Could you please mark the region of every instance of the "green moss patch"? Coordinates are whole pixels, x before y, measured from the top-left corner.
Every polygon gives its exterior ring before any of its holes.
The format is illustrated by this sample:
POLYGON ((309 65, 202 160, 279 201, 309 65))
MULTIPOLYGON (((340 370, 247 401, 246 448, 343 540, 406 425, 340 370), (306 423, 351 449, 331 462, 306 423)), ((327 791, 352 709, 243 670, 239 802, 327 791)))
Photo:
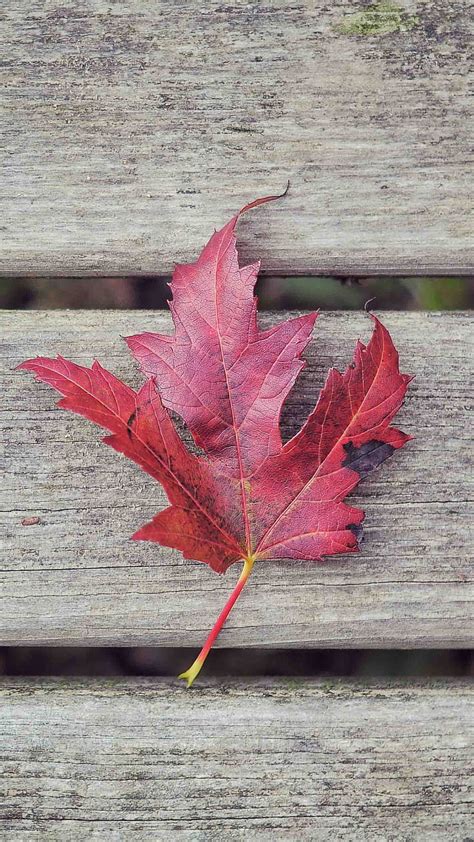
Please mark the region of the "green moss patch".
POLYGON ((411 15, 404 9, 391 2, 375 2, 363 10, 346 16, 337 24, 336 29, 340 34, 359 36, 378 36, 396 32, 405 32, 410 30, 419 23, 419 18, 415 15, 411 15))

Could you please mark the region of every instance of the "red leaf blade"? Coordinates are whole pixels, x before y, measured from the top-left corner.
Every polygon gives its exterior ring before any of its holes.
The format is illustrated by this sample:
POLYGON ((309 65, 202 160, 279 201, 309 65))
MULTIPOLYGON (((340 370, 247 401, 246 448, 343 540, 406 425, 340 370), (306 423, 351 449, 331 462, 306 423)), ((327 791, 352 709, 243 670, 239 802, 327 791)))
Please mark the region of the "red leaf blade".
MULTIPOLYGON (((191 685, 246 582, 255 560, 284 558, 320 561, 328 555, 357 552, 364 513, 344 501, 359 481, 411 439, 391 424, 412 379, 399 371, 398 354, 386 328, 374 317, 374 330, 367 347, 358 341, 352 363, 343 374, 332 368, 315 407, 300 431, 283 446, 280 431, 280 412, 304 362, 300 359, 310 337, 317 314, 307 314, 282 322, 269 330, 260 330, 257 321, 257 302, 253 292, 259 265, 239 267, 235 236, 238 213, 219 231, 215 232, 195 263, 176 267, 172 283, 174 335, 165 336, 148 332, 127 338, 128 344, 149 379, 137 393, 95 362, 90 370, 63 359, 36 358, 20 365, 63 394, 58 405, 84 416, 111 433, 103 441, 138 464, 164 487, 171 504, 135 533, 133 539, 156 542, 180 550, 184 556, 205 562, 221 574, 235 561, 244 560, 243 572, 196 661, 183 676, 191 685), (174 427, 168 409, 181 415, 204 454, 197 457, 188 451, 174 427)), ((240 214, 275 197, 267 197, 248 204, 240 214)))
MULTIPOLYGON (((316 406, 300 432, 287 443, 280 454, 268 460, 254 480, 256 499, 265 498, 281 474, 287 478, 283 492, 280 496, 281 510, 275 519, 262 517, 260 521, 263 528, 256 550, 267 558, 275 546, 281 547, 281 539, 276 546, 277 535, 287 530, 292 537, 292 544, 286 548, 285 556, 299 558, 291 549, 297 545, 295 535, 306 521, 318 523, 312 508, 314 503, 342 501, 360 480, 406 443, 410 437, 390 425, 403 400, 410 377, 399 373, 398 355, 388 332, 378 319, 373 316, 375 327, 368 346, 357 344, 353 361, 344 374, 331 370, 316 406)), ((352 551, 356 548, 353 534, 362 519, 352 511, 338 529, 346 533, 340 536, 340 550, 329 540, 324 555, 352 551)), ((336 519, 321 522, 320 529, 335 528, 336 519)), ((320 558, 320 553, 315 540, 315 555, 309 554, 307 558, 320 558)), ((304 543, 307 554, 310 548, 307 539, 304 543)))
POLYGON ((204 561, 217 571, 222 572, 232 563, 242 558, 243 549, 234 530, 239 525, 232 494, 223 484, 219 475, 212 475, 205 463, 188 452, 178 435, 152 381, 147 381, 138 394, 96 363, 89 369, 61 358, 56 359, 38 358, 23 363, 20 367, 34 372, 38 379, 52 386, 64 396, 58 405, 82 415, 110 431, 104 442, 137 463, 141 468, 162 484, 172 505, 159 514, 152 523, 139 530, 134 537, 155 541, 181 550, 186 557, 204 561))
POLYGON ((256 299, 253 294, 258 268, 257 264, 239 269, 235 233, 238 215, 212 237, 195 264, 176 266, 172 282, 173 300, 170 306, 175 327, 173 337, 149 333, 128 337, 127 342, 146 375, 156 378, 164 404, 183 418, 197 443, 207 453, 218 471, 239 482, 247 555, 252 553, 249 511, 248 479, 271 453, 279 453, 282 447, 279 420, 284 401, 303 365, 300 357, 309 339, 316 315, 310 314, 286 321, 267 331, 259 331, 256 315, 256 299))

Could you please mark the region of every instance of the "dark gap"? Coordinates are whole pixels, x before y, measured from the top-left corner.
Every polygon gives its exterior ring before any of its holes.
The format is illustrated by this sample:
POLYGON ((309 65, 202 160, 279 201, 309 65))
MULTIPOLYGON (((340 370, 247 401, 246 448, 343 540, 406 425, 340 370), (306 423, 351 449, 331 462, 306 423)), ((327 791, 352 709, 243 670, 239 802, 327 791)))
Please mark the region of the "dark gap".
MULTIPOLYGON (((474 659, 472 651, 451 649, 441 650, 382 650, 360 649, 349 650, 319 649, 253 649, 230 648, 212 650, 204 667, 206 676, 269 676, 412 677, 471 676, 474 672, 474 659)), ((83 647, 39 647, 5 647, 0 650, 0 674, 7 676, 175 676, 190 665, 198 653, 196 648, 116 647, 87 648, 83 647)))
MULTIPOLYGON (((361 310, 367 300, 374 298, 373 309, 426 310, 470 309, 474 307, 474 277, 398 277, 347 278, 331 277, 284 277, 260 276, 256 287, 260 309, 324 309, 361 310)), ((52 309, 56 308, 87 309, 166 309, 170 292, 167 282, 171 279, 157 276, 144 278, 45 278, 41 279, 11 278, 0 279, 0 309, 52 309)))

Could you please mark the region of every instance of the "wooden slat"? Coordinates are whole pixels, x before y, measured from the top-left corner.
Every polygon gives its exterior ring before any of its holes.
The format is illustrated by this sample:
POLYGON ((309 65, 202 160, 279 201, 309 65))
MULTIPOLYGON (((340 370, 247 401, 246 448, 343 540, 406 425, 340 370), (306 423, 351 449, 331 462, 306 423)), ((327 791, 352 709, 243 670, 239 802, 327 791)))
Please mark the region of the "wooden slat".
MULTIPOLYGON (((7 470, 0 492, 1 523, 3 530, 0 583, 0 639, 3 643, 199 645, 235 583, 237 567, 221 578, 204 565, 183 560, 177 552, 146 543, 129 542, 130 535, 166 502, 160 487, 136 467, 100 443, 100 432, 83 419, 55 409, 55 392, 12 367, 29 356, 60 353, 88 365, 94 356, 135 386, 141 380, 120 336, 143 329, 171 330, 171 321, 165 312, 41 312, 5 313, 1 318, 4 372, 1 387, 7 470), (38 525, 21 525, 24 518, 40 518, 38 525)), ((223 646, 448 647, 471 646, 473 626, 472 552, 473 524, 472 420, 471 409, 472 318, 467 314, 386 314, 382 316, 400 349, 402 370, 416 374, 400 417, 400 426, 417 438, 360 485, 352 501, 367 510, 365 538, 360 555, 330 559, 324 564, 272 562, 257 564, 250 582, 219 641, 223 646)), ((357 336, 368 337, 372 326, 365 314, 321 314, 308 353, 309 363, 289 400, 283 419, 284 435, 296 431, 310 411, 330 364, 347 365, 357 336)), ((262 321, 266 326, 286 316, 265 314, 262 321)))
POLYGON ((123 0, 118 4, 69 0, 20 0, 5 4, 0 49, 4 59, 5 206, 2 212, 2 273, 60 275, 169 273, 174 263, 194 258, 212 231, 251 198, 281 191, 289 177, 293 186, 285 202, 260 210, 240 225, 245 257, 262 257, 265 271, 280 273, 387 273, 392 274, 469 273, 473 266, 469 150, 469 5, 459 0, 356 4, 348 0, 262 3, 258 0, 223 4, 218 0, 123 0))
POLYGON ((472 750, 473 745, 472 688, 460 681, 410 684, 320 682, 311 680, 208 684, 190 692, 169 682, 145 680, 132 682, 33 681, 6 679, 2 683, 0 718, 2 772, 5 780, 0 807, 0 830, 8 840, 157 840, 311 840, 388 839, 458 840, 471 838, 473 799, 472 750))

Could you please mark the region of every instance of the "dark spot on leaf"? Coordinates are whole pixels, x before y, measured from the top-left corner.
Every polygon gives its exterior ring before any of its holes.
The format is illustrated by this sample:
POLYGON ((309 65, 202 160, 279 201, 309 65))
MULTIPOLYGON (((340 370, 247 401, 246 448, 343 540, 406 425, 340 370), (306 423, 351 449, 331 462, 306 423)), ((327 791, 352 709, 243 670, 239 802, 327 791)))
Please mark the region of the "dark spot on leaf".
POLYGON ((136 418, 138 411, 138 409, 135 409, 130 416, 127 422, 127 433, 130 439, 132 439, 132 431, 131 429, 134 422, 136 418))
POLYGON ((127 422, 127 433, 130 439, 132 439, 132 427, 136 420, 140 411, 144 409, 149 406, 153 402, 149 399, 148 399, 135 409, 130 416, 127 422))
POLYGON ((358 524, 349 524, 348 528, 354 535, 356 539, 358 544, 360 544, 362 540, 363 536, 364 529, 362 523, 358 524))
POLYGON ((393 454, 394 450, 393 446, 385 442, 376 440, 372 440, 356 448, 352 441, 343 445, 347 455, 346 459, 342 463, 344 467, 349 467, 358 473, 361 478, 365 477, 393 454))

